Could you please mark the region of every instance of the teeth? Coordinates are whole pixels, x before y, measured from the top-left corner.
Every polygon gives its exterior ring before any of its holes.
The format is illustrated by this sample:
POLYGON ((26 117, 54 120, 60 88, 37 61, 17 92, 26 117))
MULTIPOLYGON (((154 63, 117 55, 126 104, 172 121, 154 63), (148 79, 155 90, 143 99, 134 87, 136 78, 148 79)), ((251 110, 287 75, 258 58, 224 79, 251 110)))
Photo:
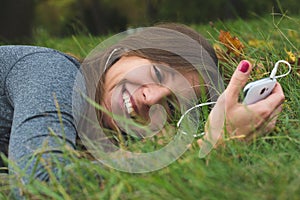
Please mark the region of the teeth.
POLYGON ((135 116, 135 114, 132 104, 130 100, 130 97, 128 93, 124 92, 123 95, 123 100, 125 104, 126 109, 129 115, 131 116, 135 116))
POLYGON ((122 98, 123 96, 123 101, 125 105, 125 107, 127 111, 127 112, 131 118, 135 120, 136 122, 141 124, 145 124, 148 122, 144 120, 144 119, 139 116, 138 115, 134 110, 132 104, 130 100, 130 95, 126 92, 124 92, 122 98))

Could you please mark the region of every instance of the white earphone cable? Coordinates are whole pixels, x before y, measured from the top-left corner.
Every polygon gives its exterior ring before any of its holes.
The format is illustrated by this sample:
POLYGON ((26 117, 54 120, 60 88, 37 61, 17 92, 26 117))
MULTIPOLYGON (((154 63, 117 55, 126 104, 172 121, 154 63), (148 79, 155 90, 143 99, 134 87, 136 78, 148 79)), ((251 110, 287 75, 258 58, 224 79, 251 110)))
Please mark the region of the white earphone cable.
POLYGON ((271 80, 272 79, 276 78, 274 79, 280 78, 286 76, 290 73, 292 68, 289 62, 288 62, 284 60, 280 60, 276 62, 272 71, 270 75, 271 80), (288 72, 285 73, 280 75, 276 76, 277 71, 280 63, 282 63, 286 64, 289 68, 288 72))
POLYGON ((186 114, 190 112, 192 110, 199 107, 210 105, 217 103, 215 102, 208 102, 204 103, 198 104, 192 107, 185 111, 186 112, 182 115, 177 123, 177 127, 179 127, 182 121, 186 114))

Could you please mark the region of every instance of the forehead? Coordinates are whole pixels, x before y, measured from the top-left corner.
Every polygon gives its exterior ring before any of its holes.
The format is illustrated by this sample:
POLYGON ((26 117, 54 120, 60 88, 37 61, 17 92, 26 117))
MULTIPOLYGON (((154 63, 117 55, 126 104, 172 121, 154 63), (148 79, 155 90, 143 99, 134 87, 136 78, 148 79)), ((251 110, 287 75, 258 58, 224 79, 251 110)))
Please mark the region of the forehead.
POLYGON ((115 63, 109 68, 106 74, 106 78, 110 79, 108 78, 115 76, 119 76, 123 74, 125 75, 127 73, 137 68, 142 66, 151 65, 151 62, 148 60, 140 57, 134 56, 123 56, 115 63))

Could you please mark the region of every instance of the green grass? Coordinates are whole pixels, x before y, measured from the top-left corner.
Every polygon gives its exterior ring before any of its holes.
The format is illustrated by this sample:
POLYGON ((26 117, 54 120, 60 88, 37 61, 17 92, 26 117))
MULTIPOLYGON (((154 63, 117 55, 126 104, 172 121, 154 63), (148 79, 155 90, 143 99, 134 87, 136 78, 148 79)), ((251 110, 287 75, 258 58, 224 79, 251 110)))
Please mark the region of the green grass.
MULTIPOLYGON (((214 150, 204 159, 198 159, 199 148, 195 145, 174 163, 158 171, 141 174, 129 174, 96 164, 86 158, 78 158, 75 152, 67 151, 64 156, 73 163, 65 169, 59 168, 63 179, 58 181, 52 176, 52 181, 48 184, 34 180, 29 184, 23 186, 18 180, 15 185, 22 188, 25 196, 38 199, 120 199, 124 200, 129 199, 298 199, 300 195, 300 99, 300 80, 297 71, 299 71, 299 63, 295 63, 291 74, 279 80, 285 92, 286 98, 283 111, 280 116, 275 130, 267 136, 261 137, 250 143, 244 143, 233 140, 227 141, 225 146, 214 150)), ((251 79, 260 78, 262 73, 270 71, 272 63, 278 60, 288 58, 285 50, 292 51, 300 56, 300 16, 290 17, 278 15, 279 16, 268 16, 249 21, 240 20, 221 22, 215 22, 214 26, 204 25, 190 25, 209 38, 211 43, 218 43, 219 29, 230 31, 232 35, 237 36, 245 45, 244 58, 263 63, 265 68, 254 67, 251 79), (272 43, 270 46, 260 46, 254 47, 249 45, 249 41, 254 39, 272 43)), ((48 38, 47 35, 39 34, 34 45, 45 46, 67 52, 71 52, 79 57, 83 57, 106 37, 78 36, 63 39, 55 38, 48 38)), ((0 189, 0 199, 7 199, 12 196, 7 186, 2 185, 0 189)), ((227 68, 227 73, 232 73, 236 65, 235 61, 220 64, 227 68)))

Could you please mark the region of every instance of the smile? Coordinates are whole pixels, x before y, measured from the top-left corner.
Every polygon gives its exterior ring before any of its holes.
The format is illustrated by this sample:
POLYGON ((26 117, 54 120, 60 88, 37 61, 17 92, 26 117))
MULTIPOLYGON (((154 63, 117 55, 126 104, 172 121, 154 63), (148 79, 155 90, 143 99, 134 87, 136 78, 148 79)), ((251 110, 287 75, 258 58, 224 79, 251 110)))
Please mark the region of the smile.
POLYGON ((125 109, 126 109, 128 115, 132 118, 136 118, 137 116, 137 111, 136 113, 134 106, 135 108, 135 104, 133 99, 127 90, 125 89, 122 94, 123 101, 125 109))

